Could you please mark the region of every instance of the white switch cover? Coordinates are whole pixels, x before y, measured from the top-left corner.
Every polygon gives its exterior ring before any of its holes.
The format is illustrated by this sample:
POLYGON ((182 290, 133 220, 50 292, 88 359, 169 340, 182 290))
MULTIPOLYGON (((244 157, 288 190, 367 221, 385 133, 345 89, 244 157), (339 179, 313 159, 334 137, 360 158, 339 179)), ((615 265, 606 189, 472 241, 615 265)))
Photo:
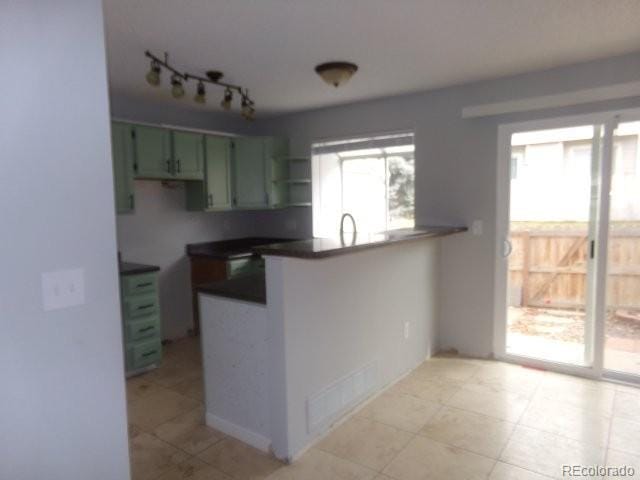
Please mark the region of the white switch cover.
POLYGON ((481 236, 483 232, 483 224, 482 220, 476 220, 472 222, 471 230, 473 235, 477 236, 481 236))
POLYGON ((409 334, 410 332, 409 327, 410 329, 410 324, 408 321, 404 323, 404 338, 407 339, 409 338, 409 334))
POLYGON ((42 285, 43 307, 45 311, 65 308, 85 304, 84 279, 84 270, 80 268, 78 269, 73 269, 42 273, 42 285))

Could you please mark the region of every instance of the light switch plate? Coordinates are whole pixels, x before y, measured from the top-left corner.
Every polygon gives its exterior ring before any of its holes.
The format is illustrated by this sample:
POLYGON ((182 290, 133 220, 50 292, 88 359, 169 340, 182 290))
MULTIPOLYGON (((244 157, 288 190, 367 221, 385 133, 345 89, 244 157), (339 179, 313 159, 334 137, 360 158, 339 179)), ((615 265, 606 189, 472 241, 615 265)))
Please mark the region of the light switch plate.
POLYGON ((84 279, 84 269, 79 268, 42 273, 42 286, 43 310, 47 311, 71 307, 84 304, 85 302, 84 279))
POLYGON ((471 231, 473 235, 477 236, 481 236, 483 233, 483 224, 482 220, 474 220, 472 223, 471 227, 471 231))

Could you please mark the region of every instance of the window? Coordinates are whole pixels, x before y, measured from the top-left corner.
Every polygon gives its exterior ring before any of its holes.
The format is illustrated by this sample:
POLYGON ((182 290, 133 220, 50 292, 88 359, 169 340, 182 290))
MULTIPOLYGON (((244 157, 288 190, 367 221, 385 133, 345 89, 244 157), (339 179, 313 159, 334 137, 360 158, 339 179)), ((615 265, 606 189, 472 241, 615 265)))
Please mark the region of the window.
MULTIPOLYGON (((313 156, 314 236, 323 237, 334 236, 338 233, 340 220, 343 213, 351 213, 356 220, 358 232, 371 233, 414 226, 414 137, 412 133, 399 134, 319 143, 313 145, 312 150, 313 156)), ((350 223, 345 226, 351 228, 350 223)))
POLYGON ((519 169, 524 163, 524 149, 521 147, 513 147, 511 155, 511 163, 510 168, 511 180, 516 180, 518 177, 519 169))

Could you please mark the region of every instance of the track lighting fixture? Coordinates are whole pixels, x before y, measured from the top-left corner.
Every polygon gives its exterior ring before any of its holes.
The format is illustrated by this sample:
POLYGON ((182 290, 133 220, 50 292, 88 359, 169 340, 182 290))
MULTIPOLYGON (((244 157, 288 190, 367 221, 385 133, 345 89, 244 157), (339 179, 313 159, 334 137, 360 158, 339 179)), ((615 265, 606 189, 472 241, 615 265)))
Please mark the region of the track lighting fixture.
POLYGON ((153 86, 158 86, 160 83, 160 74, 161 70, 160 66, 156 61, 152 61, 149 72, 146 75, 146 79, 149 84, 153 86))
POLYGON ((204 83, 201 81, 199 81, 197 87, 197 92, 195 96, 194 97, 194 101, 198 103, 202 104, 206 103, 206 93, 204 83))
POLYGON ((253 103, 247 95, 243 95, 241 103, 241 113, 244 118, 248 120, 253 120, 255 115, 255 111, 253 107, 253 103))
POLYGON ((193 98, 195 102, 203 104, 206 103, 206 94, 205 83, 221 86, 225 88, 223 100, 220 103, 221 108, 226 111, 231 110, 234 91, 241 97, 241 113, 244 118, 248 120, 253 120, 255 116, 255 103, 249 96, 248 89, 221 81, 224 73, 214 70, 210 70, 206 72, 206 76, 201 76, 179 71, 168 63, 168 55, 165 51, 164 60, 154 55, 150 51, 146 51, 145 56, 151 59, 151 64, 150 69, 145 78, 150 85, 157 86, 161 83, 161 73, 162 67, 171 73, 171 93, 174 98, 182 98, 185 94, 185 85, 191 80, 197 81, 196 92, 193 98))
POLYGON ((231 108, 231 103, 233 98, 233 94, 231 90, 229 88, 225 89, 224 98, 221 102, 221 106, 225 111, 229 111, 231 108))
POLYGON ((171 91, 173 97, 177 99, 183 97, 185 93, 180 77, 174 74, 171 79, 172 88, 171 91))

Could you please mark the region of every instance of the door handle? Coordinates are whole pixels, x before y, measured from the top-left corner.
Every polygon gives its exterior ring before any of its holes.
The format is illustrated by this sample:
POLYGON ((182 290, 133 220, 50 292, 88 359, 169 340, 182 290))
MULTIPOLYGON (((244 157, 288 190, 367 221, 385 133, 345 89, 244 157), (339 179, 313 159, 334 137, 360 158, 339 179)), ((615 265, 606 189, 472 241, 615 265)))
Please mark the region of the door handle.
POLYGON ((212 194, 208 194, 208 205, 209 207, 213 206, 213 203, 212 194))
POLYGON ((181 172, 180 161, 180 159, 176 159, 177 171, 179 173, 181 172))
POLYGON ((506 237, 503 241, 503 253, 502 251, 503 258, 506 258, 510 256, 513 250, 512 242, 508 239, 506 237))

